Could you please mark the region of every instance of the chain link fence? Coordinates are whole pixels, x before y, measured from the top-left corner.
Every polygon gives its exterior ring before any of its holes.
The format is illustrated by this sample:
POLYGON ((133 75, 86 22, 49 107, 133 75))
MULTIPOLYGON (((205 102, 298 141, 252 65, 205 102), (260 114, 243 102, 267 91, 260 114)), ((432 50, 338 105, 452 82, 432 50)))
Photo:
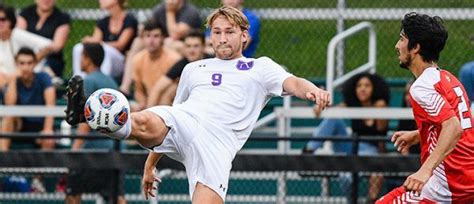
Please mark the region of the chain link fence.
MULTIPOLYGON (((469 0, 422 0, 416 1, 394 0, 291 0, 246 0, 244 6, 256 12, 261 19, 260 42, 255 56, 268 56, 288 67, 290 71, 298 75, 311 78, 325 78, 327 46, 331 38, 339 32, 352 26, 362 21, 369 21, 375 25, 377 36, 377 72, 387 77, 410 77, 409 73, 398 68, 398 63, 394 47, 399 35, 400 21, 405 13, 415 11, 443 17, 449 32, 448 43, 440 59, 440 65, 456 74, 461 66, 466 62, 473 60, 470 39, 474 32, 471 23, 474 18, 474 2, 469 0)), ((98 9, 98 0, 57 0, 57 5, 72 15, 73 19, 72 31, 65 50, 67 65, 66 77, 71 76, 71 48, 84 36, 92 33, 95 20, 106 14, 98 9)), ((349 70, 367 61, 367 32, 363 32, 347 40, 344 47, 344 54, 339 64, 349 70)), ((128 7, 138 19, 146 18, 151 13, 151 8, 160 2, 159 0, 129 0, 128 7)), ((200 8, 203 19, 210 10, 220 5, 220 0, 187 0, 200 8)), ((6 0, 2 2, 20 9, 34 1, 28 0, 6 0)))

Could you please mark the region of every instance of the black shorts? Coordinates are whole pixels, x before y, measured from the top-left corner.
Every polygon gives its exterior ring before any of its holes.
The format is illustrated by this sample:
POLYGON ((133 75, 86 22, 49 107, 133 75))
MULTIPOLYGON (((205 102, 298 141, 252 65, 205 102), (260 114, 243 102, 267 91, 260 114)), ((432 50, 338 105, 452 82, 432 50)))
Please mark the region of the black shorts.
POLYGON ((83 169, 79 170, 70 170, 69 174, 67 178, 67 182, 66 195, 79 195, 83 193, 98 193, 102 196, 108 201, 113 189, 116 188, 118 189, 118 195, 124 195, 124 174, 120 173, 118 180, 118 186, 113 186, 114 171, 108 170, 86 170, 83 169))
MULTIPOLYGON (((11 140, 11 149, 37 149, 41 147, 36 143, 36 139, 34 138, 15 138, 11 140)), ((20 128, 19 133, 38 133, 38 138, 40 138, 39 134, 42 130, 44 126, 43 123, 35 123, 25 122, 23 119, 21 129, 20 128)))

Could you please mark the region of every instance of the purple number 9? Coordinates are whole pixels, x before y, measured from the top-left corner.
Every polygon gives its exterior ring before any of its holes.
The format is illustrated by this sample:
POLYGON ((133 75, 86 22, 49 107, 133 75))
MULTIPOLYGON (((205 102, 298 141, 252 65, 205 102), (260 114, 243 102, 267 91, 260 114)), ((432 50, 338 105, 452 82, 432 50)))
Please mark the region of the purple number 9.
POLYGON ((212 80, 211 84, 214 86, 219 86, 221 84, 222 80, 222 74, 218 73, 214 73, 212 76, 212 80))

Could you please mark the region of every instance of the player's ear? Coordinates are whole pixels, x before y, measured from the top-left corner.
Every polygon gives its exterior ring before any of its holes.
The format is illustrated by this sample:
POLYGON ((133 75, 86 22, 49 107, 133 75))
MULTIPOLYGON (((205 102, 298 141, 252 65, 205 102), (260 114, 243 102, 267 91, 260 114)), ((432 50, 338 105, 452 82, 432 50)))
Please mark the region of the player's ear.
POLYGON ((248 46, 249 38, 249 34, 248 30, 243 30, 241 38, 241 40, 243 44, 243 50, 248 46))
POLYGON ((418 42, 412 49, 412 51, 416 54, 418 54, 420 51, 421 46, 420 45, 418 42))

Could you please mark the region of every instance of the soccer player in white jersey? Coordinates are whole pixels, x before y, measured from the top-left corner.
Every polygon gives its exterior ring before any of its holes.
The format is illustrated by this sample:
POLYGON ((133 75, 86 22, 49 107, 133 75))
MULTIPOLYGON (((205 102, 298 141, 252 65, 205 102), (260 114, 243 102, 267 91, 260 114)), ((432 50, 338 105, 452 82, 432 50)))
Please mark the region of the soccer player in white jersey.
POLYGON ((397 203, 474 203, 474 134, 470 104, 465 89, 455 76, 445 70, 440 69, 437 64, 439 56, 445 45, 448 35, 440 17, 432 17, 415 13, 409 13, 403 18, 401 28, 400 37, 395 47, 399 55, 400 66, 410 70, 416 78, 409 91, 411 104, 418 130, 397 132, 393 134, 392 140, 399 151, 406 152, 410 146, 420 142, 421 148, 421 166, 417 172, 409 176, 401 187, 395 189, 378 200, 377 204, 397 203))
MULTIPOLYGON (((316 102, 322 110, 330 104, 329 93, 317 87, 309 81, 292 75, 268 57, 263 57, 256 59, 243 57, 242 50, 248 39, 249 22, 239 9, 224 6, 213 11, 207 19, 207 25, 211 31, 211 42, 217 58, 196 61, 189 64, 185 67, 181 76, 173 106, 157 106, 132 114, 126 125, 118 131, 108 136, 124 139, 129 137, 135 139, 142 145, 151 150, 146 162, 143 181, 143 188, 147 198, 153 195, 153 183, 156 179, 152 172, 163 153, 184 164, 188 178, 190 194, 193 203, 223 203, 228 189, 228 183, 232 162, 236 154, 242 147, 247 140, 257 120, 261 110, 272 96, 279 96, 287 94, 316 102)), ((75 111, 68 112, 68 121, 77 122, 83 122, 83 118, 78 118, 81 108, 75 108, 78 99, 70 97, 68 108, 75 111)), ((68 92, 69 96, 79 95, 73 87, 80 87, 77 78, 72 78, 68 92)))

